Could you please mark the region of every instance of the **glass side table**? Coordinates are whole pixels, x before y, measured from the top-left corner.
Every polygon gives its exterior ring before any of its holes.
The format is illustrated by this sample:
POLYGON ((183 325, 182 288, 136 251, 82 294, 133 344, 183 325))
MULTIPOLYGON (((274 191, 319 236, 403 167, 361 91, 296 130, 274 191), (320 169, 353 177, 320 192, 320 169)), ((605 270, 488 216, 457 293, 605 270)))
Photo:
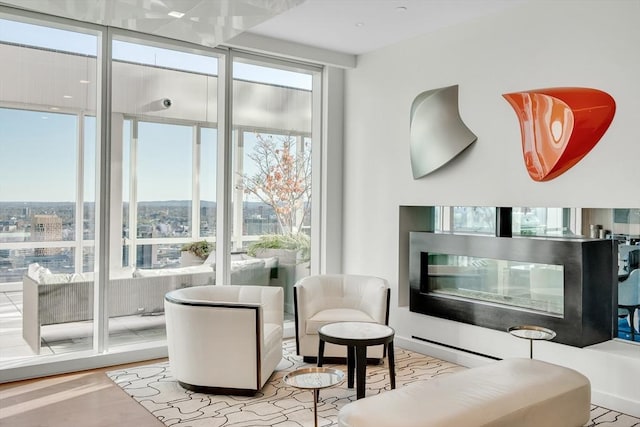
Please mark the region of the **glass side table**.
POLYGON ((508 331, 511 335, 524 339, 528 339, 530 342, 530 358, 533 359, 533 340, 552 340, 556 336, 556 332, 550 329, 538 326, 530 325, 523 325, 521 326, 514 326, 509 328, 508 331))
POLYGON ((314 414, 314 426, 318 427, 317 408, 317 403, 320 389, 329 387, 339 384, 344 378, 344 374, 341 370, 323 367, 312 367, 308 368, 301 368, 289 373, 284 376, 283 380, 286 384, 297 388, 313 390, 314 414))

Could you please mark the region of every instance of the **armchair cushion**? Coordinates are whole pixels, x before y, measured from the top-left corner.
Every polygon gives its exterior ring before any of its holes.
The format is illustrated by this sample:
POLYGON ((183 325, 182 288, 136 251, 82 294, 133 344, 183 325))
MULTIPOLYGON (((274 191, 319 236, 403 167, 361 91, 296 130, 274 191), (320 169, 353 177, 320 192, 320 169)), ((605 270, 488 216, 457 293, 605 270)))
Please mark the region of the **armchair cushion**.
POLYGON ((340 321, 376 322, 376 319, 373 318, 366 313, 357 309, 341 308, 336 309, 327 309, 319 312, 307 319, 305 329, 307 334, 318 334, 318 330, 323 326, 327 324, 336 322, 336 319, 340 319, 340 321))

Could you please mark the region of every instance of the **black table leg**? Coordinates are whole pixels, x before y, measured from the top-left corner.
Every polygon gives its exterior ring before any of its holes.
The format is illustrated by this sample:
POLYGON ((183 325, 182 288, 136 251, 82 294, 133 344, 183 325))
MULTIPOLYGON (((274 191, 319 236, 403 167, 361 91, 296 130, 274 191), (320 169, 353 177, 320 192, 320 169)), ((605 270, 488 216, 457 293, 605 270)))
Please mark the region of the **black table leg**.
POLYGON ((323 365, 323 358, 325 343, 322 339, 319 339, 319 345, 317 359, 317 365, 318 367, 322 367, 323 365))
MULTIPOLYGON (((323 359, 325 343, 322 339, 319 339, 319 345, 317 359, 317 366, 322 368, 323 364, 323 359)), ((318 401, 319 403, 319 390, 315 390, 314 397, 314 406, 318 401)), ((317 421, 317 414, 316 416, 316 423, 317 421)))
POLYGON ((366 367, 366 346, 356 346, 356 391, 357 399, 364 398, 365 396, 366 367))
POLYGON ((395 367, 395 356, 393 343, 394 335, 393 329, 383 325, 374 325, 360 330, 359 322, 339 322, 343 325, 325 325, 318 330, 319 340, 318 367, 322 367, 325 342, 337 345, 345 345, 347 349, 347 388, 356 388, 356 399, 365 398, 367 358, 367 346, 383 345, 385 351, 390 353, 382 356, 388 358, 391 390, 396 388, 395 367))
POLYGON ((395 363, 394 350, 393 341, 390 341, 387 346, 389 370, 390 380, 391 389, 395 389, 396 386, 395 381, 395 363))
POLYGON ((354 371, 356 366, 355 353, 355 346, 347 346, 347 378, 348 388, 354 388, 354 371))

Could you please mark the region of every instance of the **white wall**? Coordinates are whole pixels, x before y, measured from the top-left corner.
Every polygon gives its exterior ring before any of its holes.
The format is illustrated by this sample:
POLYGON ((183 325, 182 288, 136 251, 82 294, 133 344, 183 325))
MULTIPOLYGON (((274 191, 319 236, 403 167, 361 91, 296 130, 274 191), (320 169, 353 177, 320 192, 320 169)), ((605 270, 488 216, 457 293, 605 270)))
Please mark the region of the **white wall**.
MULTIPOLYGON (((398 289, 409 285, 398 281, 398 218, 400 205, 453 205, 587 207, 640 207, 640 83, 640 0, 560 1, 537 0, 495 16, 447 29, 360 56, 356 69, 346 71, 345 94, 343 268, 346 273, 372 274, 387 278, 392 286, 391 325, 396 328, 398 343, 471 365, 484 362, 461 353, 423 344, 409 338, 413 335, 497 357, 528 356, 528 342, 501 332, 410 313, 406 306, 398 307, 398 289), (519 124, 514 111, 501 95, 509 92, 563 86, 593 87, 606 91, 616 100, 617 112, 608 131, 592 151, 574 167, 551 182, 539 183, 530 179, 523 164, 519 124), (459 104, 462 118, 479 139, 466 152, 436 172, 418 180, 412 178, 409 157, 409 113, 412 100, 423 91, 455 84, 460 86, 459 104)), ((535 343, 534 357, 579 369, 592 380, 594 403, 640 416, 640 399, 637 380, 640 376, 640 346, 614 341, 584 349, 543 342, 535 343)))

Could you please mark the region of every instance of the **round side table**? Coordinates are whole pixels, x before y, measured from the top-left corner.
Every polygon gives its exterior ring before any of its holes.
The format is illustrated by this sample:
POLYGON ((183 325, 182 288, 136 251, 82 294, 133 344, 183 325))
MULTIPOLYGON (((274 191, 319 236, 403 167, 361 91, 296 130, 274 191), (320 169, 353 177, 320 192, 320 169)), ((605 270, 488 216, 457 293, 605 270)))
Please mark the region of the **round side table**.
POLYGON ((317 364, 321 367, 323 363, 325 342, 334 344, 347 346, 347 388, 354 388, 354 370, 355 372, 356 394, 358 400, 365 397, 366 366, 366 352, 368 346, 381 345, 386 346, 391 390, 395 388, 395 363, 393 341, 395 332, 390 326, 369 322, 339 322, 327 324, 318 329, 319 345, 317 364))
POLYGON ((289 373, 284 376, 283 381, 288 385, 301 389, 308 389, 313 390, 314 414, 314 426, 318 427, 317 408, 317 402, 320 389, 330 387, 336 385, 342 381, 344 377, 344 373, 340 370, 331 368, 319 367, 312 367, 310 368, 301 368, 289 373))
POLYGON ((524 339, 528 339, 530 342, 530 358, 533 359, 533 340, 552 340, 556 336, 556 332, 550 329, 538 326, 530 325, 522 325, 520 326, 514 326, 509 328, 508 331, 511 335, 524 339))

